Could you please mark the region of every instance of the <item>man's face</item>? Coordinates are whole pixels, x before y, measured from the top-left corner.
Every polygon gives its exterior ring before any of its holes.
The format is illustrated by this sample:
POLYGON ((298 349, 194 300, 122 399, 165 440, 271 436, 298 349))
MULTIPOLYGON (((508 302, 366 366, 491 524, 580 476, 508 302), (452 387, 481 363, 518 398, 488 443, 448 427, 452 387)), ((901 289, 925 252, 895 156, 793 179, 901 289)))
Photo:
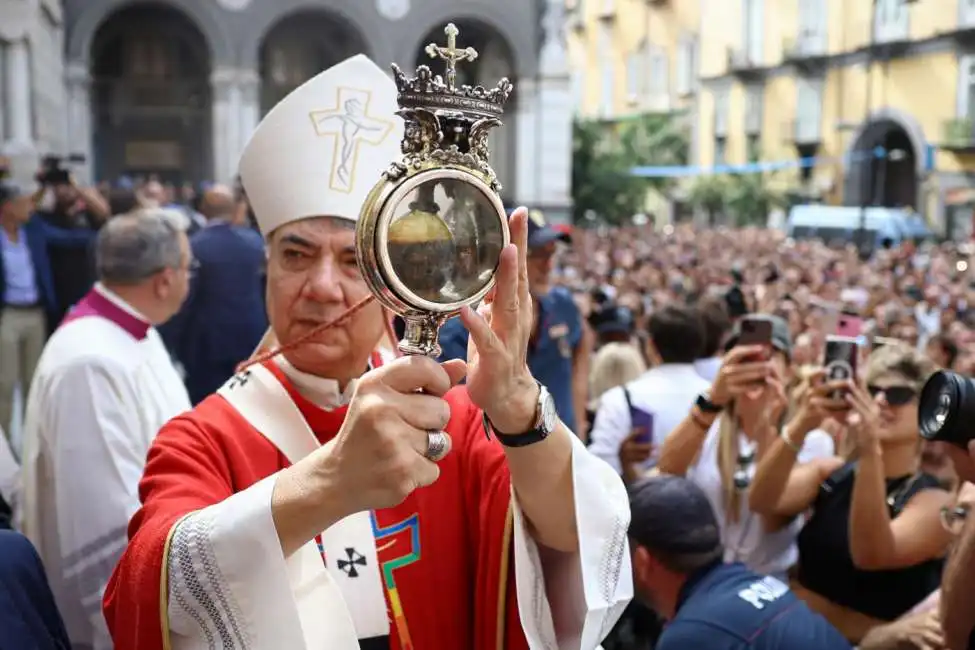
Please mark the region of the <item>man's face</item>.
MULTIPOLYGON (((336 319, 369 294, 369 290, 360 273, 355 254, 355 233, 349 221, 323 217, 303 220, 285 225, 274 232, 269 243, 267 300, 270 323, 279 343, 284 346, 306 335, 326 322, 336 319)), ((385 332, 384 315, 381 305, 372 303, 359 311, 345 323, 316 335, 304 345, 285 353, 289 361, 300 370, 314 374, 340 377, 357 373, 365 368, 357 366, 366 362, 385 332)))
POLYGON ((550 288, 550 280, 553 267, 553 261, 557 246, 556 242, 551 242, 545 245, 532 248, 528 251, 527 266, 529 285, 532 296, 543 296, 547 294, 550 288))
POLYGON ((54 187, 54 193, 56 205, 59 210, 66 210, 72 208, 78 199, 79 195, 77 190, 72 184, 59 184, 54 187))
POLYGON ((24 195, 5 202, 0 210, 0 214, 11 219, 14 223, 21 224, 26 223, 30 216, 32 208, 32 200, 30 196, 24 195))
POLYGON ((165 305, 167 314, 164 321, 176 314, 180 310, 188 295, 194 262, 188 239, 185 233, 180 232, 179 237, 179 243, 181 251, 179 267, 174 269, 170 268, 163 271, 156 276, 156 294, 159 300, 165 305))

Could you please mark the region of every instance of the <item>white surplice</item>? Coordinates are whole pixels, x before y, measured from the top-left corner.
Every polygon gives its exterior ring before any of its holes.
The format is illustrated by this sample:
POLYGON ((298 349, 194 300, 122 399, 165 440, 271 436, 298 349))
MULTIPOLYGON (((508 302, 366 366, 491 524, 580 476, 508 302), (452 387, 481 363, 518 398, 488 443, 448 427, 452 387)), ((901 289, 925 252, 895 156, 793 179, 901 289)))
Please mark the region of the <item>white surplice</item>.
MULTIPOLYGON (((25 417, 21 499, 17 522, 36 547, 44 563, 56 601, 74 648, 112 649, 101 607, 102 596, 109 576, 127 544, 127 525, 139 505, 138 488, 149 448, 159 429, 171 418, 192 408, 186 391, 156 330, 146 325, 144 338, 138 338, 105 316, 91 315, 64 323, 50 338, 40 359, 29 394, 25 417)), ((100 286, 94 290, 118 309, 139 320, 147 320, 115 294, 100 286)))
MULTIPOLYGON (((388 615, 378 572, 352 593, 348 581, 337 581, 323 565, 320 551, 313 540, 287 559, 282 556, 271 510, 271 498, 277 473, 223 501, 188 516, 173 528, 168 555, 168 615, 172 650, 202 650, 212 647, 199 621, 211 620, 222 629, 234 628, 233 647, 242 650, 355 650, 359 640, 389 631, 388 615), (202 586, 220 597, 220 607, 202 605, 213 600, 193 597, 193 585, 202 586), (220 571, 212 567, 216 557, 220 571)), ((580 552, 573 556, 542 553, 530 535, 514 494, 514 557, 519 614, 530 648, 585 650, 597 648, 633 595, 627 535, 629 508, 627 494, 619 476, 606 463, 590 454, 574 435, 572 467, 580 552)), ((247 421, 294 463, 318 447, 318 442, 286 390, 268 369, 253 365, 245 382, 230 381, 219 391, 247 421)), ((325 549, 347 546, 376 554, 369 512, 351 516, 322 534, 325 549)), ((302 393, 322 381, 280 364, 302 393)), ((305 396, 323 405, 315 395, 305 396)))

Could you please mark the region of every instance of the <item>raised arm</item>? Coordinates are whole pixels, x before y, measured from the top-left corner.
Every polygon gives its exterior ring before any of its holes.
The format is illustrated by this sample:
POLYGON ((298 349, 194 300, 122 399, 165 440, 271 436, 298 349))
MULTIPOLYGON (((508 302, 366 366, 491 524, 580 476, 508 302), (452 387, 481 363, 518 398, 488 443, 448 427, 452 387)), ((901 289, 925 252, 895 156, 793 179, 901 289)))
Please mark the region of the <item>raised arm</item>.
MULTIPOLYGON (((709 399, 716 407, 725 408, 739 395, 765 381, 772 374, 772 365, 768 362, 751 360, 755 355, 764 352, 761 346, 733 348, 725 357, 720 370, 710 390, 709 399)), ((718 413, 706 413, 695 405, 691 409, 687 417, 666 437, 661 449, 657 469, 662 473, 684 476, 694 463, 716 418, 718 413)))
POLYGON ((880 413, 876 404, 863 387, 853 384, 849 390, 849 398, 853 406, 850 429, 856 440, 859 457, 851 504, 849 532, 850 551, 854 564, 863 570, 891 570, 914 566, 926 560, 943 556, 950 542, 950 535, 940 523, 940 511, 952 499, 948 492, 939 488, 922 490, 913 496, 896 519, 892 520, 887 505, 887 487, 881 446, 878 437, 880 413))
POLYGON ((829 397, 840 386, 824 382, 821 370, 810 379, 810 387, 802 394, 796 415, 784 428, 782 434, 774 439, 766 452, 759 460, 754 479, 749 491, 749 508, 754 512, 769 516, 793 517, 810 508, 818 493, 820 484, 843 464, 842 458, 817 459, 806 463, 797 463, 799 453, 802 449, 807 435, 819 426, 826 414, 840 412, 846 407, 846 402, 829 397))

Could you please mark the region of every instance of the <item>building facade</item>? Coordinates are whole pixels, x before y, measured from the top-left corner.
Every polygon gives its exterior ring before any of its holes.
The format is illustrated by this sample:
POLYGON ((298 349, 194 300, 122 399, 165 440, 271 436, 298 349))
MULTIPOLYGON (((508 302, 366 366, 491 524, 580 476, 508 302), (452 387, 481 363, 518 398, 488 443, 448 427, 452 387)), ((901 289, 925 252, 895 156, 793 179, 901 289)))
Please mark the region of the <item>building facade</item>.
POLYGON ((684 112, 694 109, 697 86, 697 66, 700 26, 700 0, 569 0, 568 11, 569 55, 571 63, 577 113, 581 119, 615 120, 636 114, 684 112))
POLYGON ((0 153, 10 159, 15 180, 25 183, 30 182, 37 168, 39 155, 58 154, 66 149, 65 89, 62 56, 64 19, 60 0, 0 0, 0 153))
POLYGON ((910 207, 925 215, 933 226, 952 235, 971 227, 971 188, 975 187, 975 0, 702 0, 701 13, 709 18, 701 24, 700 87, 697 132, 697 157, 702 165, 740 164, 752 161, 814 160, 809 169, 793 168, 793 182, 811 196, 835 204, 910 207))
POLYGON ((66 141, 88 161, 78 169, 78 176, 90 180, 112 180, 121 176, 154 174, 169 181, 232 181, 240 153, 262 115, 294 88, 318 72, 360 51, 382 65, 395 61, 407 70, 430 59, 423 51, 428 42, 444 42, 444 25, 454 21, 460 30, 458 45, 475 47, 481 54, 475 63, 462 66, 458 82, 494 84, 505 75, 516 83, 503 128, 492 135, 493 163, 504 187, 505 201, 532 205, 548 211, 554 221, 568 214, 571 146, 571 90, 566 54, 562 1, 546 0, 470 0, 461 4, 447 0, 162 0, 149 2, 118 0, 64 0, 64 71, 43 69, 43 74, 63 81, 66 141))

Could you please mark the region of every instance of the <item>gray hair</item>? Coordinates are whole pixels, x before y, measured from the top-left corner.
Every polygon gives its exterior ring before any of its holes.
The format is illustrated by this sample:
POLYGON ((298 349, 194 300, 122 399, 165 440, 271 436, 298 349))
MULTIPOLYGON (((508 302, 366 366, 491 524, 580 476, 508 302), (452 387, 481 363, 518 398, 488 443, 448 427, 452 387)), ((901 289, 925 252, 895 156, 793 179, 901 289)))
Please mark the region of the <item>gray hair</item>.
POLYGON ((180 241, 181 228, 163 210, 145 209, 110 219, 100 230, 96 246, 96 266, 99 279, 105 283, 119 285, 133 285, 138 284, 166 268, 179 268, 183 262, 180 241))

